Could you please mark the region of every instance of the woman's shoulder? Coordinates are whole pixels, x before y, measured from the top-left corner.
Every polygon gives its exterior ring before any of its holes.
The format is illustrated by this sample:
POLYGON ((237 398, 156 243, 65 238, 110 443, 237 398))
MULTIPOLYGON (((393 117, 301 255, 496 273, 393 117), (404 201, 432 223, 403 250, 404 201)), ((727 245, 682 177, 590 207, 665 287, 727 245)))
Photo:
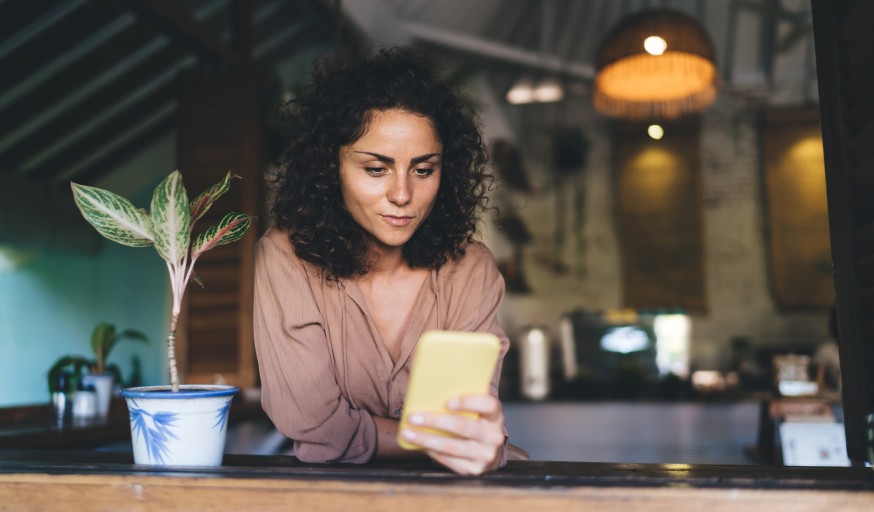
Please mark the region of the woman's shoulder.
POLYGON ((296 266, 306 270, 309 274, 314 270, 311 264, 303 260, 297 255, 289 237, 289 230, 275 227, 269 227, 256 243, 256 252, 261 254, 261 258, 275 259, 279 258, 296 266))
POLYGON ((269 227, 261 236, 257 244, 272 244, 276 245, 280 248, 284 248, 286 247, 293 253, 293 248, 290 242, 288 229, 281 228, 275 227, 269 227))
POLYGON ((478 241, 474 241, 463 245, 464 254, 456 260, 451 258, 441 267, 440 272, 445 278, 463 279, 474 274, 484 273, 497 272, 497 268, 494 257, 490 249, 484 244, 478 241))
POLYGON ((297 259, 294 249, 289 239, 289 234, 288 230, 274 227, 270 227, 260 237, 256 244, 256 250, 259 252, 268 252, 281 253, 297 259))

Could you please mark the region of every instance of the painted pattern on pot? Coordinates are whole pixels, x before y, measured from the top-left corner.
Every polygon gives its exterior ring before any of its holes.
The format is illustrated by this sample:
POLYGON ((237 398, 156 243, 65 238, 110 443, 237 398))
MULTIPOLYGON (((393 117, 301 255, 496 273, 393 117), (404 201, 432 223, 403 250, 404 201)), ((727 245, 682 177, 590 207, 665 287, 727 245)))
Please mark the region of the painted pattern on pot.
POLYGON ((132 440, 135 463, 168 466, 216 466, 221 464, 233 395, 240 390, 231 386, 182 385, 179 392, 171 392, 169 386, 158 386, 126 389, 121 391, 126 400, 130 416, 132 440))

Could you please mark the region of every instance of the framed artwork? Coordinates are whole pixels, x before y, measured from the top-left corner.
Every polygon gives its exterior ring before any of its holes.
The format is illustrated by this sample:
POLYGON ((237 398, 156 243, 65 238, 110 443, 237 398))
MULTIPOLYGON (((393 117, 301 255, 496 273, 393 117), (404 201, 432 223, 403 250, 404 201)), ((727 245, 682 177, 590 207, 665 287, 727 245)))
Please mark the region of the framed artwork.
POLYGON ((780 310, 827 310, 834 302, 834 289, 832 271, 822 138, 818 113, 815 109, 787 109, 765 112, 761 124, 763 190, 766 215, 766 242, 770 283, 774 301, 780 310))
POLYGON ((636 309, 678 308, 693 312, 706 312, 703 236, 702 195, 699 147, 699 125, 697 119, 666 125, 670 136, 656 142, 646 135, 646 127, 639 125, 621 125, 614 140, 615 184, 617 226, 622 258, 623 306, 636 309))

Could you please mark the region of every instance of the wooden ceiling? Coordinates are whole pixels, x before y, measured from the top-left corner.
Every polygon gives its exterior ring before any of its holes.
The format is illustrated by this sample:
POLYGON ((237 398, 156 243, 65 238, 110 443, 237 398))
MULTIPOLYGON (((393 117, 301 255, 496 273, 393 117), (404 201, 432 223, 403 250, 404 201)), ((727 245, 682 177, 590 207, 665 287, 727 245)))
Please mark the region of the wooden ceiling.
POLYGON ((745 78, 760 77, 759 83, 779 87, 780 73, 813 77, 809 7, 803 0, 483 0, 478 2, 406 0, 59 0, 0 0, 0 99, 0 179, 9 176, 55 187, 70 181, 97 183, 133 154, 174 130, 178 72, 193 66, 206 66, 220 71, 250 59, 269 69, 311 44, 330 44, 336 36, 333 9, 339 4, 344 11, 357 9, 380 30, 363 30, 366 37, 376 41, 405 34, 421 44, 437 46, 482 70, 490 71, 500 95, 519 75, 519 69, 536 68, 554 60, 586 82, 599 35, 625 14, 648 7, 675 7, 701 18, 716 41, 723 81, 728 88, 742 88, 745 78), (399 28, 386 31, 387 22, 399 28))
POLYGON ((329 42, 335 37, 331 15, 316 1, 259 0, 1 0, 0 9, 0 91, 0 185, 6 177, 59 187, 72 180, 87 184, 99 181, 130 157, 174 129, 179 72, 192 66, 204 66, 220 73, 240 63, 253 61, 268 70, 310 43, 329 42))
POLYGON ((596 49, 608 31, 626 16, 648 9, 667 8, 683 12, 699 21, 713 40, 721 82, 720 91, 754 98, 762 103, 786 101, 787 93, 802 90, 801 96, 815 97, 816 92, 810 0, 476 0, 345 0, 343 7, 371 37, 385 42, 408 39, 458 57, 465 62, 476 62, 479 70, 488 72, 496 90, 502 96, 521 76, 555 75, 580 84, 579 90, 586 95, 594 74, 596 49), (380 10, 379 20, 369 13, 380 10))
MULTIPOLYGON (((593 50, 603 32, 625 14, 651 7, 673 7, 699 17, 715 40, 725 93, 776 95, 792 87, 816 92, 810 29, 810 8, 805 0, 433 0, 0 0, 0 155, 0 243, 45 243, 63 233, 72 240, 89 236, 65 222, 76 215, 67 187, 70 181, 101 186, 103 182, 125 180, 131 175, 116 172, 129 160, 175 133, 180 72, 200 66, 220 75, 238 66, 254 64, 274 74, 291 60, 308 61, 313 48, 330 48, 337 39, 345 46, 358 46, 361 40, 394 45, 406 42, 434 48, 463 67, 485 73, 498 98, 521 76, 534 71, 569 76, 582 86, 575 89, 585 94, 593 72, 593 50), (66 209, 51 214, 46 206, 63 202, 66 209)), ((136 175, 141 184, 152 178, 136 175)))

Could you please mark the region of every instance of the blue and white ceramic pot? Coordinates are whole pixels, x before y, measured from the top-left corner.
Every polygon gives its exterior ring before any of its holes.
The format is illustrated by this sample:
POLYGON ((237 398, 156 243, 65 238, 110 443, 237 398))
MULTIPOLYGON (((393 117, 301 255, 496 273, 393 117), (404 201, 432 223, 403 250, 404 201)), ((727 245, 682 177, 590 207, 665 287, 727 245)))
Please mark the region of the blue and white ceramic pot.
POLYGON ((115 382, 115 376, 107 372, 102 374, 87 374, 82 376, 82 383, 87 386, 89 384, 95 387, 96 401, 96 409, 95 413, 98 418, 106 418, 109 412, 113 390, 113 386, 115 382))
POLYGON ((232 397, 239 391, 238 387, 221 385, 181 385, 178 392, 172 392, 170 386, 151 386, 122 389, 121 394, 125 399, 129 410, 134 460, 136 464, 171 466, 220 466, 222 461, 232 397))

